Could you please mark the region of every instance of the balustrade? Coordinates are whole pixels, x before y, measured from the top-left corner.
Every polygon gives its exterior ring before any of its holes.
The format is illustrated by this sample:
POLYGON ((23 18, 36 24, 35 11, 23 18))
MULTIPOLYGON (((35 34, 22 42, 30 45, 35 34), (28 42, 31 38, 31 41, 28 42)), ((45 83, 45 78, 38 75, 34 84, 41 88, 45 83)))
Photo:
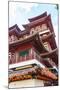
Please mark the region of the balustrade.
POLYGON ((22 56, 18 56, 18 59, 17 57, 16 59, 17 55, 16 53, 11 53, 11 57, 10 54, 8 55, 10 56, 9 59, 9 64, 17 63, 29 60, 35 59, 39 61, 40 61, 40 57, 36 52, 31 49, 32 51, 32 52, 31 54, 31 50, 29 54, 22 56))

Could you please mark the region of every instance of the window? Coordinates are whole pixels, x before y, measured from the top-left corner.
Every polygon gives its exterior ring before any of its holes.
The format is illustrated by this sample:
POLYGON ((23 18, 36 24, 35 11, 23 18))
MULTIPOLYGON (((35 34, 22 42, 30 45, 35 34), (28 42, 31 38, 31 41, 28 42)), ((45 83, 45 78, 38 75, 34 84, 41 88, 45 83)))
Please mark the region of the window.
POLYGON ((29 58, 29 48, 28 50, 20 51, 19 54, 19 62, 22 61, 28 60, 29 58))
POLYGON ((19 52, 19 56, 24 56, 29 54, 29 52, 30 51, 27 50, 19 52))

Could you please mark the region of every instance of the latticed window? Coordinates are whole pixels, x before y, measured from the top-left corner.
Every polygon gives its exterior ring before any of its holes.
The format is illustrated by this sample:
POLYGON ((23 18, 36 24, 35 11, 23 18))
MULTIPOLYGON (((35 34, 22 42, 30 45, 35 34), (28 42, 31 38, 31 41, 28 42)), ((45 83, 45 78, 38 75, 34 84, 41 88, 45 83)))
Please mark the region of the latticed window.
POLYGON ((15 53, 13 53, 9 52, 9 64, 17 63, 16 62, 16 57, 15 53))
MULTIPOLYGON (((18 59, 18 62, 25 61, 25 60, 31 60, 31 59, 35 59, 36 58, 36 53, 35 53, 35 50, 33 48, 30 48, 30 49, 26 49, 27 50, 21 51, 18 53, 19 59, 18 59)), ((40 61, 40 58, 38 57, 40 61)), ((39 55, 38 56, 39 56, 39 55)))
POLYGON ((29 59, 29 48, 28 50, 20 51, 19 54, 19 61, 24 61, 28 59, 29 59))
POLYGON ((29 50, 24 50, 26 51, 21 51, 19 52, 19 56, 24 56, 29 54, 29 50))
POLYGON ((31 49, 33 48, 22 51, 19 52, 19 61, 17 62, 28 60, 34 59, 35 58, 35 54, 33 49, 31 49))

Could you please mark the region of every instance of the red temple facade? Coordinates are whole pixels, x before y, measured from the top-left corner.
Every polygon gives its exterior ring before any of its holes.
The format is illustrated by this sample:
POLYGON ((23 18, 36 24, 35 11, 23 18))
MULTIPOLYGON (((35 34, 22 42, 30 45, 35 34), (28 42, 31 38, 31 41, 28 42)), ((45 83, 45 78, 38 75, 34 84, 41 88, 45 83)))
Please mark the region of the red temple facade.
MULTIPOLYGON (((40 84, 42 80, 43 82, 44 80, 43 85, 41 84, 40 86, 49 85, 48 83, 50 83, 51 86, 51 81, 53 85, 56 85, 56 83, 58 80, 58 75, 57 76, 55 72, 51 72, 55 70, 58 74, 57 70, 58 70, 58 50, 55 39, 55 35, 54 30, 51 19, 51 15, 47 15, 47 12, 44 13, 38 16, 28 19, 29 21, 29 23, 22 26, 26 29, 22 31, 21 30, 17 25, 17 24, 9 28, 9 83, 15 82, 18 81, 22 82, 20 81, 24 80, 22 81, 29 79, 27 80, 31 80, 31 78, 34 78, 34 80, 36 79, 41 80, 40 82, 40 84)), ((10 87, 14 87, 14 85, 10 85, 10 87)), ((26 86, 26 87, 30 87, 28 86, 30 85, 26 86)), ((21 86, 17 86, 15 87, 19 87, 21 86)), ((38 86, 40 85, 36 85, 38 86)))

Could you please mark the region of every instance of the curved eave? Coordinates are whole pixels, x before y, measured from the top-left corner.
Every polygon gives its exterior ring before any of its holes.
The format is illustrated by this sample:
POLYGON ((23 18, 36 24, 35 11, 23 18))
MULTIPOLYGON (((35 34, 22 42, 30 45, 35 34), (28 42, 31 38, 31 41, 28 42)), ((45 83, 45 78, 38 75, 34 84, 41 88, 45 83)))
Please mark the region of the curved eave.
POLYGON ((19 45, 23 45, 21 44, 27 43, 33 40, 33 38, 37 35, 35 34, 28 36, 28 38, 25 38, 21 40, 19 40, 9 43, 9 45, 14 46, 19 45))
POLYGON ((17 36, 18 38, 19 36, 19 34, 21 31, 17 25, 16 23, 15 25, 9 28, 9 35, 13 35, 12 34, 17 36))
POLYGON ((23 25, 24 28, 28 28, 27 27, 31 28, 38 25, 42 25, 42 24, 46 23, 49 28, 50 31, 53 32, 54 32, 51 19, 51 15, 47 15, 49 16, 46 16, 42 18, 38 19, 27 24, 23 25))
POLYGON ((27 26, 31 27, 37 25, 37 24, 41 24, 45 22, 49 19, 50 15, 46 16, 40 19, 34 21, 24 25, 22 25, 26 27, 27 26))
POLYGON ((58 65, 58 49, 57 48, 55 49, 50 52, 40 54, 41 57, 46 58, 51 58, 53 62, 55 62, 56 65, 58 65))
POLYGON ((46 16, 42 18, 29 23, 22 26, 26 28, 27 27, 31 27, 35 26, 39 24, 45 23, 46 22, 46 18, 47 20, 49 16, 46 16))
POLYGON ((53 32, 44 37, 42 37, 40 38, 44 41, 50 38, 52 37, 50 36, 55 36, 55 33, 53 32))
POLYGON ((47 22, 47 25, 51 31, 52 32, 54 32, 54 30, 51 19, 51 15, 50 14, 47 22))
POLYGON ((39 36, 38 34, 38 36, 34 38, 34 43, 33 44, 37 49, 39 52, 39 53, 48 52, 46 48, 44 46, 42 41, 39 36), (37 47, 37 45, 38 45, 38 46, 37 47))
POLYGON ((26 30, 24 30, 20 32, 19 35, 20 37, 24 35, 28 34, 30 33, 26 30))
POLYGON ((47 12, 44 12, 44 13, 38 16, 36 16, 27 20, 31 21, 29 22, 31 22, 44 17, 47 16, 47 12))
POLYGON ((18 32, 22 31, 21 30, 16 23, 15 25, 14 25, 8 29, 10 30, 8 31, 15 29, 17 29, 18 32))
POLYGON ((24 28, 28 27, 28 24, 24 24, 22 25, 24 28))
POLYGON ((38 53, 43 52, 47 52, 47 51, 39 37, 39 34, 37 33, 34 34, 27 37, 29 38, 23 38, 25 39, 15 41, 11 43, 9 43, 9 48, 14 47, 21 45, 25 43, 28 43, 26 44, 30 43, 40 52, 38 53))

